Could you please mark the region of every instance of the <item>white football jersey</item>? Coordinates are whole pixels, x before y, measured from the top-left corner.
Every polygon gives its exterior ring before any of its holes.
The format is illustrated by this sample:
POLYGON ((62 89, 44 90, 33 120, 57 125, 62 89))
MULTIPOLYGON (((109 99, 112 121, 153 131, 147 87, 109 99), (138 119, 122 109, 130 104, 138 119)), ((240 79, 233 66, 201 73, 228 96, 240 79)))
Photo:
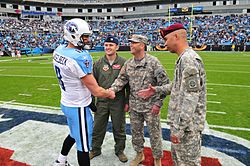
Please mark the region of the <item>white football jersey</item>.
POLYGON ((83 107, 87 106, 91 103, 92 99, 91 97, 91 93, 87 87, 81 82, 81 78, 88 74, 92 73, 92 58, 90 54, 86 51, 84 50, 80 50, 73 48, 66 48, 66 45, 62 45, 57 48, 56 49, 53 54, 53 63, 54 69, 60 85, 61 91, 61 102, 64 106, 73 107, 83 107))

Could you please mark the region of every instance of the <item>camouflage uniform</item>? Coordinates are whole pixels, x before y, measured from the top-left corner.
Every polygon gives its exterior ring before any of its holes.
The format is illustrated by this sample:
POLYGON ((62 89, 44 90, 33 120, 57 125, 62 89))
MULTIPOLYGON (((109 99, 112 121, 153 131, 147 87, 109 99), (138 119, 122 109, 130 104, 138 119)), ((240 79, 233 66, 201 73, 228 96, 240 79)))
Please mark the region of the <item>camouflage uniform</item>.
POLYGON ((171 135, 177 136, 180 140, 180 144, 174 144, 172 143, 171 147, 172 157, 176 166, 197 166, 201 164, 201 133, 204 128, 205 119, 206 115, 206 76, 202 60, 198 54, 190 48, 187 48, 179 57, 176 63, 174 81, 173 79, 172 91, 169 86, 161 87, 156 87, 156 92, 165 92, 169 93, 169 90, 171 90, 171 94, 168 109, 168 124, 170 125, 171 135))
POLYGON ((160 63, 158 59, 146 53, 144 57, 140 62, 132 58, 126 61, 123 68, 120 73, 118 77, 112 85, 111 88, 116 92, 123 88, 123 86, 129 83, 130 89, 129 104, 130 118, 132 137, 132 144, 136 152, 143 152, 144 136, 144 120, 146 122, 150 136, 150 140, 154 158, 158 159, 162 157, 162 137, 160 119, 160 115, 155 115, 151 113, 152 107, 154 105, 158 105, 160 108, 163 104, 163 101, 166 96, 165 94, 152 96, 150 99, 145 100, 137 95, 137 91, 148 88, 148 85, 151 84, 154 86, 161 86, 169 83, 169 79, 163 67, 160 63))
MULTIPOLYGON (((125 92, 125 88, 128 90, 128 86, 116 93, 116 99, 102 98, 97 98, 97 102, 96 104, 97 108, 97 112, 95 113, 94 120, 94 125, 92 139, 92 151, 95 153, 101 153, 101 148, 106 132, 109 115, 111 116, 113 131, 114 138, 115 142, 115 154, 118 155, 124 151, 125 147, 126 134, 125 131, 125 116, 124 107, 127 102, 128 105, 128 98, 125 92)), ((106 56, 104 56, 94 63, 93 72, 95 78, 100 86, 106 89, 110 88, 111 85, 118 76, 120 71, 123 66, 126 59, 117 55, 117 56, 112 65, 111 66, 106 56)))

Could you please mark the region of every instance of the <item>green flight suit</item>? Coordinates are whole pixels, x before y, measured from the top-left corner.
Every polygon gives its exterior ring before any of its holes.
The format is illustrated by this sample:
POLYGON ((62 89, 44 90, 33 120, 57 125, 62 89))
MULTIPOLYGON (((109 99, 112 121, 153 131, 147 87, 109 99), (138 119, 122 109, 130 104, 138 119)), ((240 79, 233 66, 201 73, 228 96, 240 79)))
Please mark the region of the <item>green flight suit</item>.
MULTIPOLYGON (((124 151, 125 147, 126 134, 125 131, 126 124, 125 119, 125 114, 124 109, 125 103, 128 103, 128 91, 129 93, 128 86, 117 93, 115 99, 103 98, 98 98, 96 103, 97 111, 94 116, 94 125, 92 139, 92 151, 99 154, 101 151, 101 146, 102 146, 106 131, 109 117, 109 114, 111 117, 112 125, 112 129, 115 142, 115 154, 117 155, 124 151), (125 89, 127 89, 126 91, 125 93, 125 89)), ((126 60, 118 55, 111 66, 109 62, 105 55, 94 63, 93 72, 95 77, 97 81, 100 86, 106 89, 110 88, 110 87, 114 81, 118 76, 120 71, 123 66, 126 60)))

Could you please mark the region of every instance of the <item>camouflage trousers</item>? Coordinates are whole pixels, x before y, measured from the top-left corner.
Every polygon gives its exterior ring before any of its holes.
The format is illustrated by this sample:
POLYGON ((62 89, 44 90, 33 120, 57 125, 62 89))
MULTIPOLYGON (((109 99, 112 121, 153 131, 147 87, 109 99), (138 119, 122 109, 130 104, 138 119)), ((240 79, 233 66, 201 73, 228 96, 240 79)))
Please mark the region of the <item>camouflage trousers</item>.
POLYGON ((180 143, 178 144, 171 144, 171 149, 172 157, 175 166, 200 166, 201 164, 201 133, 199 132, 185 132, 184 136, 180 139, 180 143))
POLYGON ((162 144, 162 135, 160 119, 160 115, 155 115, 150 112, 137 112, 133 110, 130 110, 130 119, 131 127, 132 139, 132 143, 133 147, 136 152, 142 152, 144 148, 144 141, 145 143, 144 136, 144 120, 146 123, 150 138, 150 142, 152 150, 153 156, 156 160, 163 157, 162 144))

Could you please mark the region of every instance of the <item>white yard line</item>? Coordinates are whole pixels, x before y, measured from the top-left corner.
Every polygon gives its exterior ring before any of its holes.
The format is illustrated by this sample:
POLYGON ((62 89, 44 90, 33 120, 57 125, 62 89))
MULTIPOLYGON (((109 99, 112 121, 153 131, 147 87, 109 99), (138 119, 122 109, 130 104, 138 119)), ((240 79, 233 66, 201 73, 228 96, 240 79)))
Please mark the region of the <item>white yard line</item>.
POLYGON ((37 90, 46 91, 50 90, 51 89, 43 88, 37 88, 37 90))
POLYGON ((53 69, 52 65, 51 67, 41 66, 1 66, 0 68, 7 69, 9 68, 14 69, 12 68, 16 69, 20 69, 18 68, 23 69, 29 69, 34 68, 41 69, 39 68, 46 69, 53 69))
POLYGON ((244 71, 233 71, 219 70, 206 70, 206 72, 216 72, 229 73, 239 73, 250 74, 250 72, 244 71))
POLYGON ((208 87, 205 89, 213 90, 215 88, 208 88, 208 87))
POLYGON ((205 111, 208 113, 221 114, 228 114, 226 112, 214 111, 205 111))
POLYGON ((33 95, 31 94, 24 94, 20 93, 17 95, 22 96, 26 96, 31 97, 33 95))
POLYGON ((228 64, 207 64, 204 66, 228 66, 232 67, 230 66, 241 67, 250 67, 250 65, 242 65, 228 64))
POLYGON ((53 86, 59 86, 59 84, 50 84, 53 86))
POLYGON ((248 88, 250 88, 250 86, 248 85, 244 85, 230 84, 223 84, 211 83, 207 83, 207 85, 220 86, 234 87, 248 88))
POLYGON ((4 77, 23 77, 36 78, 55 78, 55 76, 42 76, 28 75, 18 75, 4 74, 0 74, 0 78, 1 76, 4 77))
POLYGON ((207 95, 212 96, 216 96, 218 94, 208 93, 207 94, 207 95))
MULTIPOLYGON (((22 60, 26 60, 27 58, 27 60, 32 59, 38 59, 45 58, 43 59, 50 57, 48 58, 52 58, 52 56, 41 56, 43 57, 39 56, 37 57, 28 57, 22 58, 22 60)), ((0 60, 0 62, 4 62, 11 61, 14 59, 6 59, 4 60, 0 60)))
POLYGON ((207 101, 207 103, 220 104, 222 103, 218 101, 207 101))

